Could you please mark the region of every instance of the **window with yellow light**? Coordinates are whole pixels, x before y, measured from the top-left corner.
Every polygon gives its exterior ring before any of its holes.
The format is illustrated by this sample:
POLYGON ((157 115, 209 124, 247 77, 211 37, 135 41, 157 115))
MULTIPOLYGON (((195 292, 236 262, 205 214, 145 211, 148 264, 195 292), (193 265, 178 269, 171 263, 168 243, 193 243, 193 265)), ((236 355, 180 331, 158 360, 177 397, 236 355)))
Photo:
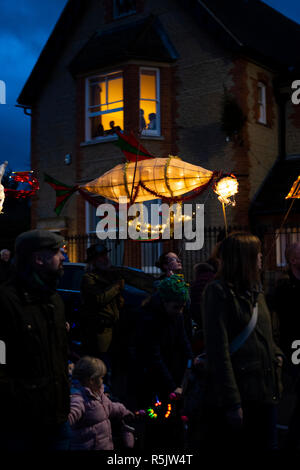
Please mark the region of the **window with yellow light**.
POLYGON ((122 72, 115 72, 110 74, 102 76, 98 76, 88 79, 88 97, 87 120, 87 140, 98 138, 102 138, 111 135, 115 135, 115 131, 123 129, 124 116, 123 115, 124 111, 123 92, 123 79, 122 72))
POLYGON ((140 71, 140 111, 139 109, 140 117, 140 130, 143 135, 160 135, 160 119, 159 86, 159 69, 147 68, 142 68, 140 71))

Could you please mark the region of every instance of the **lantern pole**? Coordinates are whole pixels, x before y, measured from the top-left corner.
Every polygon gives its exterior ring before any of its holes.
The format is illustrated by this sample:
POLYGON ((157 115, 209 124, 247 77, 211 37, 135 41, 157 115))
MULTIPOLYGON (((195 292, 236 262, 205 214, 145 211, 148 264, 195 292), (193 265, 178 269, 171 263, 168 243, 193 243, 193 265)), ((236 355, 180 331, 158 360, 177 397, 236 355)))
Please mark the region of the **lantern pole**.
POLYGON ((222 207, 224 220, 225 228, 225 234, 227 238, 228 233, 228 229, 227 222, 226 213, 225 204, 226 203, 222 202, 222 207))

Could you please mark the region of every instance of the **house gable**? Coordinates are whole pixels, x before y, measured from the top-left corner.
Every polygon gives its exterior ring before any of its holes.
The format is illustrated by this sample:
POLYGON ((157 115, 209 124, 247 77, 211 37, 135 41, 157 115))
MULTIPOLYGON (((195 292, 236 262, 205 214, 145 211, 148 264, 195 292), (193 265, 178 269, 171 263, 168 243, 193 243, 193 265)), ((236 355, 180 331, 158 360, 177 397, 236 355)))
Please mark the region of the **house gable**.
MULTIPOLYGON (((226 36, 227 40, 224 44, 238 50, 245 55, 255 57, 263 63, 284 69, 299 63, 297 45, 300 41, 300 30, 299 25, 273 9, 259 0, 199 0, 192 0, 188 3, 178 0, 179 5, 184 3, 185 10, 190 12, 194 19, 198 19, 203 27, 206 27, 222 41, 226 36)), ((76 26, 84 14, 90 3, 85 0, 69 0, 43 50, 20 95, 17 100, 19 104, 30 106, 35 102, 42 86, 45 84, 65 44, 69 39, 76 26)), ((102 5, 106 10, 106 22, 112 19, 112 13, 107 13, 112 2, 105 0, 102 5)), ((142 3, 138 2, 137 14, 142 12, 142 3)))
POLYGON ((178 54, 172 45, 167 35, 158 19, 152 16, 145 19, 141 19, 132 23, 126 24, 107 30, 97 32, 87 43, 72 61, 70 65, 70 70, 73 75, 82 74, 111 65, 130 60, 139 60, 159 62, 173 62, 178 58, 178 54))

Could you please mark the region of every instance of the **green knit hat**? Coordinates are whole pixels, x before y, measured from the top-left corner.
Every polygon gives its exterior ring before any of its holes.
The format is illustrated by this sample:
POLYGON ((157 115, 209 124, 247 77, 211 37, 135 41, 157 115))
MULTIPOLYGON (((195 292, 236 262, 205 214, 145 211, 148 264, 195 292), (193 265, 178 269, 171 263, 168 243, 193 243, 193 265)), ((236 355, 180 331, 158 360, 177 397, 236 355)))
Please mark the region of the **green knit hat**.
POLYGON ((159 295, 164 302, 177 301, 175 302, 185 303, 189 298, 189 286, 184 280, 183 276, 175 274, 173 276, 167 277, 160 282, 158 287, 158 291, 159 295))

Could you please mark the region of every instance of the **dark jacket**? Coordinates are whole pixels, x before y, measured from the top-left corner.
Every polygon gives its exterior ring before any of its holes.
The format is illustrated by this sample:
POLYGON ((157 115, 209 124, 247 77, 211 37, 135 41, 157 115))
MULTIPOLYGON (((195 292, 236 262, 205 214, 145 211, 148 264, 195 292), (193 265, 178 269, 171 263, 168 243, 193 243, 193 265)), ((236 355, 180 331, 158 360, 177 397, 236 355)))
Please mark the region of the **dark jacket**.
POLYGON ((67 365, 67 335, 63 303, 60 297, 55 291, 39 284, 34 279, 25 281, 19 277, 15 277, 0 287, 0 339, 6 344, 6 365, 0 365, 0 405, 1 425, 5 424, 14 426, 58 425, 67 421, 69 409, 69 389, 67 365))
POLYGON ((8 262, 1 260, 0 261, 0 284, 1 284, 6 281, 11 277, 12 273, 11 263, 8 260, 8 262))
POLYGON ((231 408, 250 401, 265 404, 273 404, 277 403, 279 396, 278 382, 276 376, 276 355, 282 354, 273 341, 270 315, 262 292, 256 293, 258 304, 258 319, 255 329, 240 348, 230 356, 229 351, 229 345, 246 327, 252 316, 255 294, 246 293, 242 295, 237 295, 227 286, 219 281, 212 281, 205 289, 203 306, 204 318, 205 339, 208 363, 208 390, 209 402, 213 403, 220 407, 231 408))
POLYGON ((166 313, 160 300, 158 294, 154 294, 151 298, 143 307, 140 312, 140 322, 138 330, 138 358, 140 361, 140 370, 145 372, 145 380, 144 384, 148 391, 158 395, 163 398, 182 385, 182 381, 188 360, 192 358, 192 353, 189 341, 186 334, 184 326, 184 319, 182 314, 174 317, 169 317, 166 313))
POLYGON ((300 340, 300 280, 295 277, 291 271, 289 271, 280 279, 277 282, 274 294, 271 299, 270 306, 273 313, 273 320, 276 332, 276 341, 285 354, 287 358, 290 362, 293 351, 291 347, 294 340, 300 340))
POLYGON ((202 296, 205 286, 215 278, 215 272, 210 264, 206 263, 201 263, 202 270, 197 275, 197 277, 192 283, 190 287, 191 311, 191 315, 193 319, 198 325, 202 330, 202 296))
POLYGON ((113 330, 119 320, 119 312, 123 305, 123 300, 120 294, 120 287, 116 282, 117 278, 114 271, 99 271, 86 273, 82 279, 81 290, 83 301, 83 320, 86 332, 86 338, 91 349, 90 353, 94 354, 107 352, 111 344, 113 335, 113 330))

